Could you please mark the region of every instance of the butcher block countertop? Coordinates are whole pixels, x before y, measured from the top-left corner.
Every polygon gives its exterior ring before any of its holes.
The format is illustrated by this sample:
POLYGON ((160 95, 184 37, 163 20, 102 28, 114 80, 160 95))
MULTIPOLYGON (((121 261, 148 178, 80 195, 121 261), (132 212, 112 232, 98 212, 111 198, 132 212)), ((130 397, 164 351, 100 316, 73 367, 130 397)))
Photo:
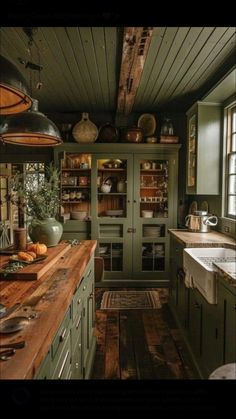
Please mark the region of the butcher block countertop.
MULTIPOLYGON (((83 273, 89 261, 95 250, 97 243, 95 240, 86 240, 73 247, 69 246, 66 252, 62 252, 62 256, 58 259, 50 267, 39 279, 35 280, 21 279, 17 280, 13 279, 4 279, 0 281, 0 302, 8 308, 17 303, 24 304, 28 302, 33 301, 32 297, 36 296, 37 303, 31 308, 37 312, 37 317, 30 320, 24 329, 13 333, 0 333, 0 344, 7 344, 24 340, 26 344, 24 348, 15 350, 17 351, 11 358, 6 361, 0 360, 0 379, 32 379, 46 355, 49 349, 53 339, 58 329, 71 302, 75 290, 82 278, 83 273), (37 301, 37 290, 41 290, 41 294, 45 287, 45 294, 37 301), (53 281, 49 282, 52 277, 53 281)), ((65 241, 58 244, 58 254, 65 246, 65 241)), ((9 318, 17 315, 17 310, 8 317, 0 319, 0 323, 9 318)), ((0 351, 4 350, 0 347, 0 351)))
POLYGON ((197 233, 191 232, 187 230, 175 229, 169 229, 168 232, 172 235, 182 244, 186 247, 220 247, 235 248, 236 244, 236 241, 232 238, 222 233, 214 231, 206 233, 197 233))

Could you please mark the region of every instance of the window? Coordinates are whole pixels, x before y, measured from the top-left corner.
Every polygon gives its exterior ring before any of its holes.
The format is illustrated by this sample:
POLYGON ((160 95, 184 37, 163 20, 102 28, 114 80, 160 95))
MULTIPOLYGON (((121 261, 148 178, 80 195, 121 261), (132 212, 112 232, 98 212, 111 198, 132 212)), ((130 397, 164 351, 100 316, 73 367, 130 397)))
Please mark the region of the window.
POLYGON ((225 204, 226 212, 225 216, 232 219, 236 219, 236 104, 235 104, 227 109, 227 130, 226 153, 227 160, 226 167, 226 200, 225 204))

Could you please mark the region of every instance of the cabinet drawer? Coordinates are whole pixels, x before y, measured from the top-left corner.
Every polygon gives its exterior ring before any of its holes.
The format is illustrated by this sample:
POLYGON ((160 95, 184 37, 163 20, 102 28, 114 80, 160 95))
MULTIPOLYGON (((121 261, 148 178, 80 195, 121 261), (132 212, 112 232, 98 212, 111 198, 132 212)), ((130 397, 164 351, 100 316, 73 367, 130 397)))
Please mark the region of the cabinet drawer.
POLYGON ((54 365, 54 362, 55 358, 58 358, 58 354, 61 350, 64 345, 65 340, 66 340, 70 330, 71 310, 71 306, 70 306, 66 313, 61 325, 58 330, 51 347, 51 357, 54 365))
POLYGON ((71 351, 70 338, 70 334, 68 334, 66 340, 62 349, 59 354, 56 365, 54 362, 53 374, 52 379, 66 379, 68 378, 70 374, 71 364, 71 351))
POLYGON ((51 364, 51 357, 50 350, 49 350, 44 360, 41 365, 39 370, 35 378, 38 379, 51 379, 50 374, 51 368, 50 370, 51 364))

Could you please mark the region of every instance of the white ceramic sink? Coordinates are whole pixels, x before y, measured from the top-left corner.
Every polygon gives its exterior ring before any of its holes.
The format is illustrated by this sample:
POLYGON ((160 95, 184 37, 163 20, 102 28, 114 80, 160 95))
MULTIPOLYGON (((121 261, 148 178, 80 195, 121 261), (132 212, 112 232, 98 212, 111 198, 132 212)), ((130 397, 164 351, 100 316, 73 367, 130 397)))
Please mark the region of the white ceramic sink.
POLYGON ((217 247, 213 248, 190 248, 184 249, 183 258, 183 263, 186 274, 191 275, 191 281, 194 285, 210 304, 217 304, 217 298, 216 275, 215 273, 216 268, 212 262, 220 263, 224 263, 235 262, 236 258, 236 253, 234 249, 221 248, 217 247))

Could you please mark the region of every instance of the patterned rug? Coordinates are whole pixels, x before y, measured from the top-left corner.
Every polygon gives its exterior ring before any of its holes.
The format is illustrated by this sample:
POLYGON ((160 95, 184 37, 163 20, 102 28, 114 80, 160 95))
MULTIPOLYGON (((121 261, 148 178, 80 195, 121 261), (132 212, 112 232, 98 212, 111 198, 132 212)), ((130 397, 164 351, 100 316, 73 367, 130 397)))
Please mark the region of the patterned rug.
POLYGON ((119 309, 117 310, 124 309, 157 309, 161 308, 161 304, 159 295, 157 291, 106 291, 103 295, 100 309, 119 309))

